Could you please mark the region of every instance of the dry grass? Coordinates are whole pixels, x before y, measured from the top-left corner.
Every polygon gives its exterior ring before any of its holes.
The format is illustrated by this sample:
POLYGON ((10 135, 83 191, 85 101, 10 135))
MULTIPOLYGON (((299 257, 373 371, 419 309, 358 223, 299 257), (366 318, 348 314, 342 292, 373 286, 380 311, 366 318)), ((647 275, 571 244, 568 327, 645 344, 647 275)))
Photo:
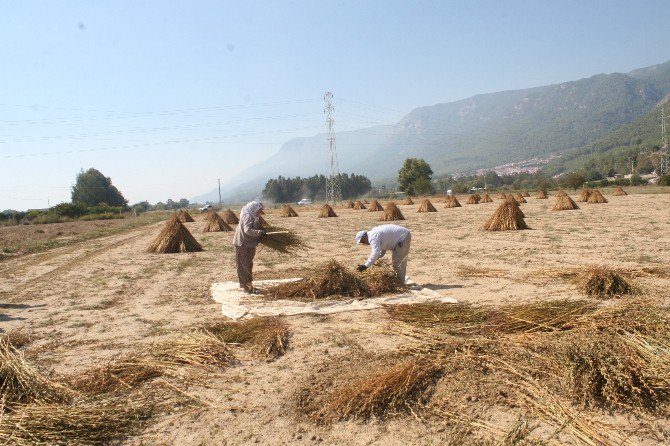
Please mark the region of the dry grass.
POLYGON ((352 200, 348 200, 345 204, 344 208, 345 207, 347 209, 353 209, 355 205, 353 201, 352 200))
POLYGON ((203 232, 223 232, 232 231, 232 228, 214 211, 209 211, 206 216, 205 220, 205 224, 203 232))
POLYGON ((353 208, 355 210, 365 210, 366 208, 366 207, 362 202, 358 201, 356 201, 353 208))
POLYGON ((491 231, 520 230, 529 229, 524 220, 523 214, 517 206, 515 206, 513 202, 507 200, 502 203, 492 216, 486 221, 482 230, 491 231))
POLYGON ((297 232, 281 228, 272 228, 272 231, 277 232, 267 234, 259 238, 259 243, 277 252, 284 254, 295 254, 307 248, 306 244, 302 238, 298 236, 297 232))
POLYGON ((600 191, 596 189, 591 194, 588 199, 588 203, 593 204, 597 204, 608 203, 607 199, 604 197, 600 191))
POLYGON ((155 240, 149 246, 148 251, 155 253, 167 253, 194 252, 203 251, 202 247, 183 224, 182 224, 177 215, 173 215, 167 222, 155 240))
POLYGON ((479 200, 476 195, 472 194, 474 195, 470 195, 468 199, 466 200, 466 204, 479 204, 479 200))
POLYGON ((161 342, 154 344, 150 350, 150 354, 158 361, 168 367, 190 366, 206 368, 212 366, 224 367, 229 365, 234 361, 234 357, 228 345, 210 333, 200 333, 196 332, 180 334, 161 342))
POLYGON ((410 197, 407 197, 403 200, 402 204, 405 205, 413 205, 414 203, 410 197))
POLYGON ((588 268, 580 274, 576 279, 576 283, 579 290, 586 295, 604 298, 632 294, 636 291, 636 287, 630 283, 620 274, 616 270, 604 267, 596 266, 588 268))
POLYGON ((326 218, 337 217, 337 215, 333 209, 329 204, 324 204, 320 211, 320 212, 318 216, 320 218, 326 218))
POLYGON ((281 206, 281 208, 279 214, 280 217, 288 218, 293 217, 298 217, 298 215, 296 211, 289 205, 285 204, 281 206))
POLYGON ((592 190, 587 188, 582 190, 576 201, 578 202, 582 202, 583 203, 588 202, 590 196, 593 192, 592 190))
POLYGON ((384 211, 384 209, 381 205, 377 200, 373 200, 368 209, 369 212, 377 212, 384 211))
POLYGON ((524 190, 526 191, 524 191, 523 190, 522 197, 531 197, 531 196, 528 190, 524 190))
POLYGON ((355 272, 333 260, 317 267, 306 274, 305 278, 297 281, 278 284, 267 288, 263 290, 263 296, 269 300, 284 299, 306 301, 311 301, 328 298, 338 297, 361 298, 378 296, 384 294, 402 292, 406 287, 399 282, 395 273, 386 264, 375 265, 361 274, 355 272))
POLYGON ((288 348, 290 336, 290 332, 288 326, 284 320, 278 317, 260 317, 237 322, 217 321, 201 327, 207 332, 212 334, 225 343, 229 343, 251 345, 256 352, 267 357, 273 358, 277 358, 285 354, 288 348))
POLYGON ((553 211, 572 210, 578 210, 579 207, 572 198, 568 196, 565 192, 559 191, 556 196, 556 202, 552 209, 553 211))
POLYGON ((535 198, 540 199, 548 199, 548 195, 546 191, 541 189, 540 190, 539 189, 535 198))
POLYGON ((481 202, 484 203, 490 203, 494 201, 490 198, 490 197, 488 193, 484 193, 484 194, 481 199, 481 202))
POLYGON ((380 221, 392 221, 405 220, 404 216, 400 210, 394 202, 389 202, 386 207, 380 218, 380 221))
POLYGON ((184 223, 189 222, 193 222, 195 221, 192 217, 188 212, 184 210, 180 210, 176 214, 181 222, 184 223))
POLYGON ((527 203, 527 201, 522 194, 517 192, 517 193, 514 194, 514 198, 519 204, 523 203, 527 203))
POLYGON ((626 191, 621 187, 617 187, 613 193, 613 196, 624 196, 628 195, 626 191))
POLYGON ((126 358, 114 360, 103 366, 97 366, 65 378, 64 380, 72 389, 91 395, 95 395, 132 389, 142 384, 160 377, 166 374, 165 366, 161 363, 148 358, 134 356, 126 358))
POLYGON ((422 200, 417 212, 421 213, 432 212, 437 212, 437 210, 430 201, 430 200, 426 198, 426 199, 422 200))
POLYGON ((228 224, 231 225, 235 225, 239 223, 239 220, 237 216, 231 209, 227 209, 227 210, 223 212, 221 216, 224 221, 228 224))
POLYGON ((462 265, 457 267, 456 275, 457 277, 466 278, 480 277, 485 278, 505 278, 509 276, 508 272, 504 270, 501 270, 486 268, 470 266, 464 266, 462 265))

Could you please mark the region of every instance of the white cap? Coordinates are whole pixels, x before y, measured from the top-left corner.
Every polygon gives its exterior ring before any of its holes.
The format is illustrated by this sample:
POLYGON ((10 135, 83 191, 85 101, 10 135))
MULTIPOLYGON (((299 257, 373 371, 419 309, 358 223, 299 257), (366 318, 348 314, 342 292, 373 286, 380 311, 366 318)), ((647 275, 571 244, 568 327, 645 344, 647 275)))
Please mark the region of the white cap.
POLYGON ((360 244, 362 239, 367 233, 367 231, 363 230, 359 231, 355 236, 356 244, 360 244))

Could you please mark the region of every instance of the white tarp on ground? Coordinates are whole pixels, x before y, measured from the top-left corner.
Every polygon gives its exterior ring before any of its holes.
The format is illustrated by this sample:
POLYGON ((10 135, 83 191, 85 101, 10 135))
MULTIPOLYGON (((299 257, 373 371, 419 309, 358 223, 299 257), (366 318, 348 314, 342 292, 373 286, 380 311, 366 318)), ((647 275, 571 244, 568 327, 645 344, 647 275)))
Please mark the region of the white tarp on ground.
MULTIPOLYGON (((304 302, 288 300, 277 300, 271 301, 265 300, 260 296, 245 294, 239 287, 238 282, 230 282, 214 283, 210 288, 213 299, 217 302, 222 304, 222 314, 232 319, 249 318, 261 316, 310 314, 329 314, 350 311, 368 310, 379 308, 383 305, 423 303, 428 302, 459 303, 456 299, 443 296, 435 291, 407 281, 413 287, 408 291, 399 295, 389 295, 375 298, 338 300, 322 300, 311 302, 304 302)), ((255 281, 254 285, 261 289, 265 287, 284 282, 296 281, 300 279, 284 279, 278 280, 255 281)))

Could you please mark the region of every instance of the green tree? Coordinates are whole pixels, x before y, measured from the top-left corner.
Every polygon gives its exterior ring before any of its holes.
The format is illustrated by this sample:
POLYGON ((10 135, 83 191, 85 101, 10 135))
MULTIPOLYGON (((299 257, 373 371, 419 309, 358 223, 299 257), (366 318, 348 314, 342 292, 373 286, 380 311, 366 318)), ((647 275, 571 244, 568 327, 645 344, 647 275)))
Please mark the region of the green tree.
POLYGON ((431 181, 433 172, 429 164, 422 159, 412 158, 407 158, 404 163, 398 174, 399 189, 410 195, 416 195, 420 193, 425 194, 432 192, 432 186, 431 181))
POLYGON ((575 173, 571 173, 561 177, 560 182, 562 186, 567 188, 571 188, 575 190, 581 187, 585 183, 585 179, 582 175, 575 173))
POLYGON ((188 199, 183 198, 178 201, 178 207, 181 208, 188 208, 188 207, 190 203, 188 199))
POLYGON ((81 171, 77 176, 75 184, 72 188, 71 197, 73 203, 80 203, 89 206, 95 206, 103 203, 112 206, 127 206, 127 201, 116 187, 112 185, 112 181, 109 177, 105 177, 101 172, 93 168, 91 168, 86 171, 81 171))

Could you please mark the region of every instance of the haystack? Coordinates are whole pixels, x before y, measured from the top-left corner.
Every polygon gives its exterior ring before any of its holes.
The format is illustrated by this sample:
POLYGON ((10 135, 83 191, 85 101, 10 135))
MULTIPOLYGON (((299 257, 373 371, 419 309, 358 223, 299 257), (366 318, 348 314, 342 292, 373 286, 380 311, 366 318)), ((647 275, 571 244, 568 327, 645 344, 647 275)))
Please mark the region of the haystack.
POLYGON ((417 212, 423 213, 428 212, 437 212, 437 210, 432 204, 429 199, 425 198, 427 199, 422 200, 422 201, 417 212))
POLYGON ((177 214, 175 214, 168 220, 156 239, 151 244, 148 249, 149 252, 160 253, 168 253, 191 252, 203 251, 202 247, 181 222, 177 214))
POLYGON ((522 196, 525 197, 529 197, 531 196, 528 190, 524 190, 526 191, 523 191, 522 196))
POLYGON ((588 202, 590 196, 593 192, 592 190, 587 188, 582 190, 576 201, 579 202, 588 202))
POLYGON ((413 205, 414 203, 410 197, 406 197, 402 203, 404 205, 413 205))
POLYGON ((369 201, 367 200, 363 200, 364 205, 365 204, 369 204, 369 201))
POLYGON ((588 203, 593 204, 608 203, 607 199, 604 197, 600 191, 596 189, 591 194, 588 199, 588 203))
POLYGON ((481 201, 479 202, 486 203, 490 203, 494 201, 490 198, 490 197, 488 193, 485 193, 481 199, 481 201))
POLYGON ((576 283, 579 290, 586 295, 604 298, 613 296, 617 296, 634 293, 635 288, 627 280, 614 270, 603 267, 591 267, 576 278, 576 283))
POLYGON ((460 203, 455 196, 451 195, 453 196, 447 196, 445 200, 445 208, 451 208, 462 207, 460 203))
POLYGON ((498 198, 504 200, 508 197, 506 195, 505 193, 501 193, 498 198))
POLYGON ((406 220, 400 210, 394 202, 389 202, 387 205, 385 210, 380 218, 380 221, 389 221, 406 220))
POLYGON ((233 224, 238 224, 239 220, 235 213, 230 209, 229 209, 225 211, 224 211, 221 216, 224 221, 225 222, 230 225, 233 224))
POLYGON ((266 231, 273 231, 277 229, 270 224, 261 216, 259 216, 258 219, 258 223, 261 229, 262 229, 266 231))
POLYGON ((288 204, 284 204, 281 208, 279 216, 282 217, 298 217, 298 215, 296 211, 289 205, 288 204))
POLYGON ((357 200, 353 208, 355 210, 363 210, 367 209, 365 205, 361 202, 357 200))
POLYGON ((369 212, 385 211, 381 205, 377 200, 373 200, 369 207, 369 212))
POLYGON ((556 195, 556 202, 552 209, 552 210, 556 211, 567 210, 575 210, 579 209, 578 205, 575 202, 569 195, 562 190, 560 190, 556 195))
POLYGON ((478 204, 479 202, 476 195, 469 195, 471 196, 467 199, 466 204, 478 204))
POLYGON ((508 200, 505 200, 483 226, 483 230, 492 231, 516 230, 529 229, 525 222, 520 209, 508 200))
POLYGON ((189 222, 193 222, 195 221, 192 217, 188 212, 184 210, 180 210, 177 214, 177 215, 179 219, 182 223, 189 222))
POLYGON ((337 216, 332 207, 328 204, 324 204, 318 216, 320 218, 322 218, 337 217, 337 216))
POLYGON ((209 211, 205 218, 205 226, 202 232, 221 232, 232 231, 232 228, 214 211, 209 211))
POLYGON ((538 199, 548 199, 548 196, 546 191, 542 189, 539 189, 535 198, 538 199))
POLYGON ((517 210, 519 214, 522 218, 525 218, 526 217, 522 210, 521 209, 519 204, 511 194, 509 195, 508 196, 506 202, 508 202, 512 204, 517 210))
POLYGON ((345 204, 345 208, 347 209, 351 209, 354 208, 354 202, 352 200, 348 200, 345 204))
POLYGON ((613 193, 613 196, 624 196, 628 195, 626 191, 621 187, 617 187, 613 193))
POLYGON ((514 196, 515 200, 520 204, 523 203, 527 203, 527 202, 522 194, 517 192, 514 196))

